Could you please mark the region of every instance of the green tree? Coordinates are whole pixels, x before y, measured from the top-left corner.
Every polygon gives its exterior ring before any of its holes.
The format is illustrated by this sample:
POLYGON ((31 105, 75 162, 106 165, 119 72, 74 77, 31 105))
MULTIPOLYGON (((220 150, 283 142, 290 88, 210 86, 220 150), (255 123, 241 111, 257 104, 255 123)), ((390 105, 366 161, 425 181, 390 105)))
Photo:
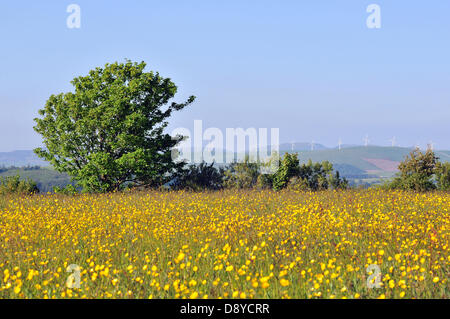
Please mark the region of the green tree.
POLYGON ((420 149, 416 148, 399 165, 399 173, 387 187, 395 189, 413 190, 422 192, 437 188, 433 180, 438 160, 433 151, 429 149, 423 154, 420 149))
POLYGON ((321 190, 325 190, 329 188, 330 177, 333 171, 333 166, 330 162, 326 161, 319 163, 313 163, 310 159, 307 164, 303 164, 299 169, 299 177, 305 180, 309 188, 314 191, 321 190))
POLYGON ((168 78, 163 78, 157 73, 144 71, 146 64, 128 61, 124 63, 106 64, 104 68, 98 68, 90 71, 88 75, 75 78, 71 83, 74 87, 74 92, 64 93, 50 96, 44 108, 38 112, 43 118, 36 118, 35 130, 42 135, 45 148, 35 149, 36 154, 51 163, 56 170, 68 173, 84 191, 99 192, 119 190, 130 183, 136 186, 157 187, 171 180, 171 174, 180 170, 184 163, 177 163, 172 159, 171 150, 183 137, 173 138, 164 132, 168 119, 174 111, 179 111, 194 101, 195 97, 191 96, 185 103, 170 102, 177 92, 177 86, 168 78))
POLYGON ((273 181, 273 174, 261 174, 259 175, 258 175, 256 183, 256 188, 261 190, 264 189, 272 189, 273 181))
POLYGON ((288 184, 290 179, 293 177, 299 176, 299 161, 297 152, 296 154, 285 153, 284 158, 279 162, 279 167, 273 178, 273 189, 277 191, 285 188, 288 184))
POLYGON ((438 162, 436 166, 436 176, 437 186, 439 190, 449 191, 450 189, 450 162, 443 163, 439 162, 438 162))
POLYGON ((330 186, 336 189, 341 189, 348 188, 348 180, 341 178, 339 172, 337 172, 333 175, 333 164, 327 161, 319 163, 314 163, 310 160, 305 164, 300 165, 299 162, 298 155, 286 153, 281 161, 280 161, 278 170, 273 177, 273 190, 280 190, 287 187, 294 190, 309 190, 311 191, 326 190, 330 188, 330 186))
POLYGON ((348 189, 349 187, 349 183, 347 179, 345 178, 341 178, 340 175, 339 171, 336 171, 335 174, 330 174, 329 181, 330 185, 334 188, 332 189, 348 189))
POLYGON ((260 164, 255 162, 250 161, 247 155, 244 160, 245 161, 231 163, 224 172, 224 186, 227 188, 239 188, 237 189, 251 188, 255 186, 260 172, 260 164))
POLYGON ((208 164, 203 162, 198 165, 191 165, 179 175, 174 183, 173 188, 176 189, 187 189, 195 191, 210 190, 218 190, 222 188, 223 180, 223 168, 218 169, 214 167, 214 163, 208 164))

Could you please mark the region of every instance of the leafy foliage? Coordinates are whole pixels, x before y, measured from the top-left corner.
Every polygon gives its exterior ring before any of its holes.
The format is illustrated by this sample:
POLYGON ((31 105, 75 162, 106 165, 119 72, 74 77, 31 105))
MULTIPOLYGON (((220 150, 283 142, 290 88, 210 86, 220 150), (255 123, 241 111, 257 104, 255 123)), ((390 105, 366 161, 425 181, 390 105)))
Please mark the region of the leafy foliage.
POLYGON ((443 163, 439 162, 438 162, 436 166, 436 175, 437 185, 438 189, 446 191, 450 191, 450 162, 443 163))
POLYGON ((58 186, 54 187, 53 192, 57 194, 70 195, 74 195, 78 193, 78 191, 76 187, 71 184, 68 185, 64 187, 60 187, 58 186))
POLYGON ((28 169, 27 167, 12 167, 5 169, 2 173, 0 169, 0 177, 3 176, 3 177, 19 175, 21 179, 28 179, 32 180, 36 183, 40 193, 52 192, 56 186, 57 187, 63 188, 72 183, 71 182, 70 177, 64 173, 60 173, 50 168, 44 167, 32 169, 28 169))
POLYGON ((429 149, 423 154, 420 149, 416 148, 400 163, 399 168, 400 171, 394 179, 383 187, 394 189, 412 190, 422 192, 437 189, 433 179, 438 161, 438 160, 433 151, 429 149))
POLYGON ((302 190, 310 190, 315 191, 329 189, 330 186, 336 189, 341 189, 348 188, 348 180, 340 178, 339 171, 333 176, 333 165, 327 161, 320 163, 313 163, 311 160, 306 164, 299 165, 298 155, 286 153, 280 164, 278 171, 275 174, 273 178, 273 190, 280 190, 287 187, 291 189, 302 190))
POLYGON ((288 183, 291 178, 299 175, 299 162, 298 155, 296 154, 285 153, 284 157, 280 162, 278 170, 275 174, 273 180, 273 190, 280 190, 286 187, 288 183))
POLYGON ((256 183, 256 188, 261 190, 264 189, 272 189, 273 181, 273 174, 259 174, 256 183))
POLYGON ((260 167, 259 163, 251 162, 249 158, 250 157, 246 157, 243 162, 235 162, 229 165, 224 172, 224 186, 227 188, 232 188, 241 189, 252 188, 256 185, 258 177, 260 173, 260 167))
POLYGON ((223 181, 223 170, 215 168, 213 162, 209 165, 203 161, 200 165, 191 165, 180 174, 176 179, 172 187, 175 189, 187 189, 195 191, 199 191, 207 189, 210 190, 217 190, 222 188, 223 181))
POLYGON ((170 101, 176 94, 177 88, 171 80, 153 72, 144 72, 145 63, 134 63, 128 61, 122 64, 115 63, 90 71, 87 76, 81 76, 71 81, 76 91, 51 96, 43 109, 38 112, 43 118, 36 118, 35 130, 42 135, 45 147, 36 149, 36 154, 50 162, 57 171, 68 173, 85 191, 102 192, 118 190, 130 183, 137 186, 156 187, 168 182, 172 178, 171 174, 180 170, 184 163, 175 163, 171 156, 171 150, 183 137, 173 139, 163 131, 172 112, 181 110, 194 101, 195 97, 191 96, 186 102, 180 104, 170 101))
POLYGON ((0 177, 0 195, 13 194, 25 195, 29 195, 39 193, 39 190, 35 182, 29 179, 21 180, 19 175, 15 175, 17 176, 0 177))
POLYGON ((349 187, 349 183, 347 179, 345 178, 341 178, 340 175, 339 171, 336 171, 335 174, 330 176, 330 183, 333 189, 348 189, 349 187))

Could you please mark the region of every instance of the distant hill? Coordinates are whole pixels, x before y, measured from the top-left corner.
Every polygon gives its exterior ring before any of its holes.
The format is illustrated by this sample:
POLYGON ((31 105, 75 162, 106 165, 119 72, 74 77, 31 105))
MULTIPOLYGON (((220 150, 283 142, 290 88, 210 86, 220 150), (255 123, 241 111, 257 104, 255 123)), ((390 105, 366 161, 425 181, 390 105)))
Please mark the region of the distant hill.
MULTIPOLYGON (((297 142, 293 143, 283 143, 279 145, 279 148, 280 152, 284 151, 288 151, 288 152, 293 150, 298 151, 302 150, 303 151, 310 151, 312 148, 312 143, 300 142, 297 142)), ((327 147, 323 145, 318 143, 314 143, 313 149, 316 150, 323 150, 327 149, 327 147)))
MULTIPOLYGON (((341 167, 340 173, 345 176, 350 177, 353 175, 360 175, 367 174, 366 178, 378 177, 379 178, 386 178, 391 177, 396 173, 399 164, 412 150, 412 148, 394 147, 368 146, 369 147, 360 146, 355 147, 349 147, 340 149, 329 149, 313 151, 297 151, 301 162, 305 163, 311 160, 314 162, 330 161, 337 168, 341 167)), ((435 151, 442 161, 450 161, 450 151, 435 151)), ((281 154, 285 153, 280 151, 281 154)))
POLYGON ((353 167, 354 169, 369 175, 385 176, 386 177, 392 176, 397 169, 399 162, 403 160, 405 156, 409 154, 411 150, 407 148, 393 147, 386 147, 370 146, 366 147, 361 146, 357 147, 351 147, 339 149, 330 149, 314 151, 298 151, 301 163, 305 163, 311 160, 314 162, 330 161, 336 167, 339 165, 345 165, 353 167))
POLYGON ((34 165, 43 166, 49 166, 49 163, 39 158, 33 151, 29 150, 17 150, 19 151, 7 152, 0 152, 0 166, 17 166, 17 167, 30 165, 31 166, 36 166, 34 165))
POLYGON ((60 173, 52 169, 47 167, 36 168, 28 169, 24 167, 20 168, 0 169, 0 177, 3 177, 19 175, 23 180, 28 178, 36 182, 38 187, 40 191, 44 193, 52 191, 55 186, 64 187, 71 183, 70 177, 66 174, 60 173))
POLYGON ((436 155, 440 158, 441 161, 450 161, 450 151, 436 151, 436 155))
POLYGON ((369 147, 358 146, 360 147, 353 147, 338 149, 332 149, 313 151, 300 151, 299 155, 301 162, 306 162, 310 159, 314 162, 327 160, 335 164, 347 164, 355 166, 364 171, 379 170, 392 171, 392 165, 397 164, 405 158, 411 151, 409 148, 393 147, 367 146, 369 147))

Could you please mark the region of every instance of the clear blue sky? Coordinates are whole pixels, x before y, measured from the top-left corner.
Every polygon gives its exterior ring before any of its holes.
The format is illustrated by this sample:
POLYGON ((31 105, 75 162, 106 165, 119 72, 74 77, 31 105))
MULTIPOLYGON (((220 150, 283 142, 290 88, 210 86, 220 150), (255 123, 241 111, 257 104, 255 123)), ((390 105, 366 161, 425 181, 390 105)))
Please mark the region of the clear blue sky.
POLYGON ((279 127, 281 142, 314 140, 329 146, 335 146, 340 136, 344 143, 362 144, 363 137, 368 133, 373 144, 388 145, 388 139, 396 135, 399 145, 408 146, 420 142, 423 147, 431 139, 439 149, 450 149, 450 1, 356 0, 265 1, 261 0, 190 1, 127 1, 99 0, 43 1, 3 0, 0 5, 0 151, 31 149, 40 145, 41 139, 32 129, 34 117, 50 95, 71 90, 70 80, 108 62, 130 60, 147 62, 150 68, 172 79, 180 88, 178 97, 180 101, 192 93, 198 97, 196 104, 173 117, 171 128, 182 126, 192 128, 194 119, 202 119, 205 127, 279 127), (366 7, 373 2, 381 6, 382 29, 368 29, 366 25, 366 7), (71 2, 81 6, 81 29, 68 29, 66 8, 71 2))

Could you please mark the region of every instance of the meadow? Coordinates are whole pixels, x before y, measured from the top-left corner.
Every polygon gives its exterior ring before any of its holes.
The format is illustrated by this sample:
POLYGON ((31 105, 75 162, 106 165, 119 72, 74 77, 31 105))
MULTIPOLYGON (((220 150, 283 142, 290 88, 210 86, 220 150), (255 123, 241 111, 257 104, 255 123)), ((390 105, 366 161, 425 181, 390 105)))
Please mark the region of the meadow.
POLYGON ((450 294, 448 279, 450 258, 450 193, 422 193, 370 189, 320 192, 270 191, 164 192, 157 191, 68 196, 56 195, 12 196, 0 198, 0 298, 448 298, 450 294), (76 279, 70 265, 78 265, 80 272, 80 288, 76 288, 76 279), (379 288, 368 288, 368 283, 376 284, 380 278, 379 288), (381 277, 374 273, 378 267, 381 277))

